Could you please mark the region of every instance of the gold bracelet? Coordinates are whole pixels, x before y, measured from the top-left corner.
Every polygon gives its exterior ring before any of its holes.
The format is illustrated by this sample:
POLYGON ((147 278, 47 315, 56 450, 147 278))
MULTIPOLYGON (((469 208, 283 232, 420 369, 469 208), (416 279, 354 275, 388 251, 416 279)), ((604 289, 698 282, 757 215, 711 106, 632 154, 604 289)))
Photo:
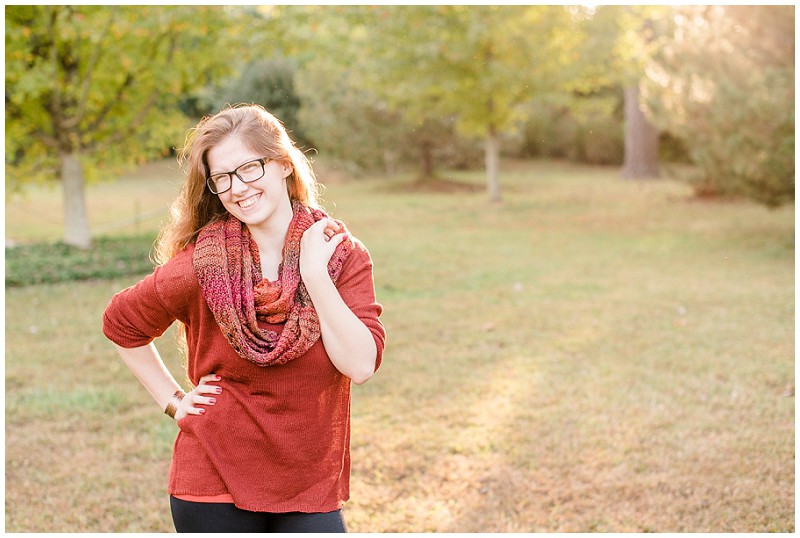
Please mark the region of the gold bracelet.
POLYGON ((174 420, 178 405, 184 397, 185 393, 179 389, 174 394, 167 405, 164 413, 174 420))

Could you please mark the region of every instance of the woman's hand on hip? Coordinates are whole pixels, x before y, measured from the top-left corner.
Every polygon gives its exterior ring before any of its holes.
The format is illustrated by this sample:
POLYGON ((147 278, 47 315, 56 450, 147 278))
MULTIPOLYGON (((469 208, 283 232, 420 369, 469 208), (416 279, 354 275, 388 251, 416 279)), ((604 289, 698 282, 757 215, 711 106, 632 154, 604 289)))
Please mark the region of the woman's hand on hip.
POLYGON ((344 240, 348 238, 347 234, 343 233, 343 228, 333 219, 326 218, 316 222, 305 231, 302 237, 300 245, 300 270, 302 278, 306 281, 313 278, 318 278, 322 275, 327 275, 327 266, 337 246, 344 240))
POLYGON ((216 402, 216 396, 222 392, 221 386, 209 384, 211 382, 220 381, 221 377, 212 373, 200 378, 198 385, 191 391, 187 393, 178 405, 175 415, 175 421, 179 420, 189 415, 201 415, 205 413, 205 406, 213 406, 216 402))

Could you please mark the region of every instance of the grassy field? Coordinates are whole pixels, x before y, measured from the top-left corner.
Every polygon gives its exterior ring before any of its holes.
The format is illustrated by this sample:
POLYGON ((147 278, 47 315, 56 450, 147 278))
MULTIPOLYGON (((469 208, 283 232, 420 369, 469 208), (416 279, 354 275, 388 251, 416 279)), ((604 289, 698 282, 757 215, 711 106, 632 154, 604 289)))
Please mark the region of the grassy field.
MULTIPOLYGON (((632 182, 618 179, 614 170, 547 162, 503 163, 504 204, 488 205, 484 193, 409 193, 402 178, 333 183, 327 190, 327 208, 368 245, 376 263, 376 283, 389 338, 383 367, 368 384, 353 388, 352 499, 344 509, 351 532, 503 532, 524 531, 791 532, 795 530, 794 269, 794 206, 771 211, 747 202, 702 202, 691 199, 689 189, 676 181, 632 182)), ((6 289, 6 528, 7 532, 173 531, 164 488, 175 427, 151 401, 100 333, 101 314, 111 295, 139 278, 6 289)), ((169 184, 156 169, 90 190, 91 207, 101 207, 109 220, 136 196, 157 198, 155 184, 169 184)), ((7 207, 7 235, 18 240, 46 237, 32 218, 27 238, 17 232, 21 215, 7 207)), ((157 343, 173 372, 183 379, 170 334, 157 343)), ((479 185, 481 173, 453 173, 454 178, 479 185)), ((37 199, 32 207, 47 208, 55 216, 57 203, 37 199)), ((166 204, 174 191, 166 190, 156 204, 166 204)))
MULTIPOLYGON (((183 176, 174 160, 148 164, 115 181, 98 182, 87 187, 87 206, 91 230, 97 235, 112 234, 116 235, 137 234, 150 230, 157 231, 162 221, 166 219, 169 205, 180 188, 183 176)), ((38 241, 51 241, 61 239, 63 224, 61 192, 57 184, 36 186, 22 193, 8 196, 6 200, 6 240, 17 244, 38 241)))

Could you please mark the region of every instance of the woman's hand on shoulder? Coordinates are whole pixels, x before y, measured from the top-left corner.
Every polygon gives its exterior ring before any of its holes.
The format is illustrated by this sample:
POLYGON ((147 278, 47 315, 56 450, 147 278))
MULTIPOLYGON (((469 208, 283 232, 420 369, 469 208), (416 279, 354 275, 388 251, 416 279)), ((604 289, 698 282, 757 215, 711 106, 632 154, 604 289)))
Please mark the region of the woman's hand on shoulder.
POLYGON ((332 219, 326 218, 316 222, 304 232, 300 245, 300 272, 303 280, 307 282, 312 279, 327 275, 327 266, 338 245, 348 237, 338 223, 332 219))
POLYGON ((175 414, 175 420, 177 421, 189 415, 202 415, 206 411, 205 406, 212 406, 216 404, 216 395, 221 394, 223 388, 218 385, 209 384, 212 382, 217 382, 221 380, 220 376, 212 373, 200 378, 198 385, 191 391, 186 394, 177 407, 175 414))

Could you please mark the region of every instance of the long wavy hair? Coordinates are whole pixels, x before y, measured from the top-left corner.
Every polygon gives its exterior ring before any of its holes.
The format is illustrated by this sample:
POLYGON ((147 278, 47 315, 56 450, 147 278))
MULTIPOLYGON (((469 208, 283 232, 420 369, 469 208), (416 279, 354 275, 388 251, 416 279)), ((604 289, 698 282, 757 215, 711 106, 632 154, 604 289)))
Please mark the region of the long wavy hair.
POLYGON ((239 136, 248 149, 266 157, 289 164, 293 170, 286 180, 290 201, 298 201, 308 207, 317 208, 320 188, 308 159, 294 144, 280 120, 258 105, 237 105, 224 109, 215 115, 205 117, 187 133, 185 144, 178 157, 186 177, 183 187, 170 209, 171 218, 161 230, 155 246, 155 259, 157 263, 164 264, 196 239, 200 230, 210 222, 225 218, 228 214, 217 195, 211 193, 205 185, 209 170, 207 157, 210 149, 232 136, 239 136))

